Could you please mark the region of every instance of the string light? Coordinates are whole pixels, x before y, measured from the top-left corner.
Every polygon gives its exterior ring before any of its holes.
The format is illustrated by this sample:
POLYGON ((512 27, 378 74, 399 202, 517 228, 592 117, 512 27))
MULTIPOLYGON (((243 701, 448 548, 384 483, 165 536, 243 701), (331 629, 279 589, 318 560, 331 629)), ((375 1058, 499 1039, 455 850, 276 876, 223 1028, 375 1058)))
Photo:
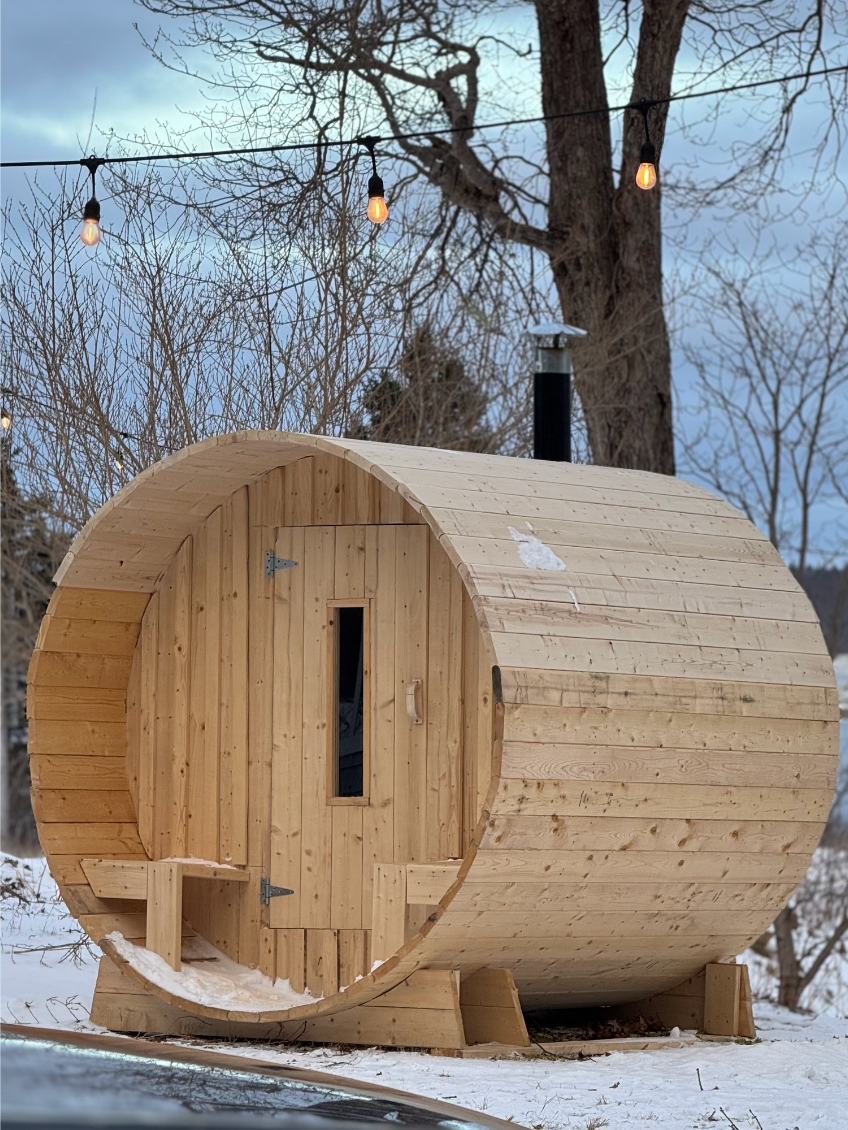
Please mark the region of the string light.
POLYGON ((368 183, 368 190, 369 202, 367 210, 368 219, 376 225, 380 225, 388 219, 389 212, 384 196, 385 191, 383 182, 376 171, 375 146, 379 138, 370 136, 358 139, 359 143, 366 147, 370 155, 372 164, 372 173, 368 183))
POLYGON ((9 412, 3 407, 0 411, 0 427, 2 427, 3 432, 9 432, 12 422, 9 412))
MULTIPOLYGON (((714 96, 815 78, 848 71, 848 63, 828 67, 701 91, 695 91, 653 99, 645 103, 637 102, 514 119, 457 126, 450 126, 389 135, 384 137, 341 139, 320 142, 322 147, 346 147, 357 144, 394 141, 423 140, 460 133, 465 134, 498 128, 535 124, 602 114, 610 114, 675 102, 714 96)), ((23 161, 0 161, 0 168, 51 167, 86 165, 94 159, 97 165, 208 159, 223 157, 245 156, 314 150, 316 142, 302 142, 258 147, 248 147, 216 150, 145 154, 107 158, 23 161)))
POLYGON ((648 118, 649 111, 657 103, 646 101, 642 101, 635 106, 642 114, 645 130, 646 139, 640 149, 640 163, 636 176, 636 184, 640 189, 649 190, 657 184, 657 158, 656 149, 650 137, 648 118))
POLYGON ((95 247, 101 242, 102 234, 100 225, 101 213, 100 205, 96 198, 96 170, 105 164, 107 160, 93 156, 79 160, 80 165, 88 169, 91 177, 91 197, 85 205, 83 213, 83 226, 81 234, 81 240, 87 247, 95 247))

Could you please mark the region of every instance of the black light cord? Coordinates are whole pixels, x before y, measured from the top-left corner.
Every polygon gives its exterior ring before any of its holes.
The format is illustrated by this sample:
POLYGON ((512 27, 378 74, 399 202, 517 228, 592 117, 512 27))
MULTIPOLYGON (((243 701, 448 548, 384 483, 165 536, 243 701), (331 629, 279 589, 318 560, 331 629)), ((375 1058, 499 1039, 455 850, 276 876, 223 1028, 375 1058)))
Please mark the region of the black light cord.
MULTIPOLYGON (((609 114, 632 110, 642 111, 642 107, 650 107, 698 98, 715 96, 833 74, 848 72, 848 63, 837 66, 702 91, 696 91, 613 106, 573 111, 464 126, 444 127, 413 132, 371 137, 366 141, 375 144, 391 141, 409 141, 459 133, 467 133, 518 125, 533 124, 605 113, 609 114)), ((326 141, 293 143, 258 147, 138 155, 96 159, 99 164, 122 164, 182 160, 193 160, 313 150, 317 147, 344 147, 366 143, 363 137, 326 141)), ((88 167, 92 158, 30 161, 1 161, 0 168, 58 167, 82 165, 88 167)))

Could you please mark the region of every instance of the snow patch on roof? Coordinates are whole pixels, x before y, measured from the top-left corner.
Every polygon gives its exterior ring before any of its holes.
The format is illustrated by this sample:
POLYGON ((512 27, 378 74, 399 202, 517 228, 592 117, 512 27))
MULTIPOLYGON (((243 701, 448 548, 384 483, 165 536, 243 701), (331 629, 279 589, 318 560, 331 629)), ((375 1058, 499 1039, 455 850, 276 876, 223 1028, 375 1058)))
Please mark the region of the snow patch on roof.
POLYGON ((525 534, 509 525, 509 532, 514 541, 518 543, 518 553, 523 563, 529 568, 533 569, 559 572, 567 569, 566 564, 554 553, 552 549, 532 534, 525 534))

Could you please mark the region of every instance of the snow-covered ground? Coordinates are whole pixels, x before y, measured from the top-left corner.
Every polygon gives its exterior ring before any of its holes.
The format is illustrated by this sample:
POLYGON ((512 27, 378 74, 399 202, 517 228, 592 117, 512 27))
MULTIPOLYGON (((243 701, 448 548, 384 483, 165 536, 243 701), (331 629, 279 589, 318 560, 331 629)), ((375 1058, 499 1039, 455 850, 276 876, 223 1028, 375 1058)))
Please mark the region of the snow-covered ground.
MULTIPOLYGON (((846 1130, 848 1126, 848 1023, 841 998, 832 993, 835 1002, 817 1016, 796 1015, 764 1000, 754 1010, 761 1042, 750 1046, 706 1042, 680 1049, 609 1055, 584 1061, 498 1061, 460 1060, 410 1052, 321 1048, 279 1048, 268 1044, 225 1043, 214 1050, 324 1071, 448 1101, 541 1130, 679 1130, 737 1126, 738 1130, 846 1130)), ((63 905, 42 860, 3 865, 2 1020, 12 1023, 93 1030, 87 1014, 96 979, 98 950, 86 942, 63 905)), ((846 983, 845 956, 839 956, 826 974, 846 983)))

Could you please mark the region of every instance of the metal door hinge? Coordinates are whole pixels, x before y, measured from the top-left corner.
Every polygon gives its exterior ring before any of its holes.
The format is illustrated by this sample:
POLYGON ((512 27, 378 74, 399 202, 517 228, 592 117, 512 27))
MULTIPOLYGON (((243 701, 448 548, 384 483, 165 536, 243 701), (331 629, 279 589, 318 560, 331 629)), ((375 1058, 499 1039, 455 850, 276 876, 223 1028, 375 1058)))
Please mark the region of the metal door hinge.
POLYGON ((267 578, 273 578, 277 571, 296 567, 298 562, 286 559, 278 558, 273 550, 268 550, 265 556, 265 573, 267 578))
POLYGON ((266 877, 261 877, 260 891, 261 903, 269 906, 271 898, 295 894, 292 889, 272 885, 270 879, 266 877))

